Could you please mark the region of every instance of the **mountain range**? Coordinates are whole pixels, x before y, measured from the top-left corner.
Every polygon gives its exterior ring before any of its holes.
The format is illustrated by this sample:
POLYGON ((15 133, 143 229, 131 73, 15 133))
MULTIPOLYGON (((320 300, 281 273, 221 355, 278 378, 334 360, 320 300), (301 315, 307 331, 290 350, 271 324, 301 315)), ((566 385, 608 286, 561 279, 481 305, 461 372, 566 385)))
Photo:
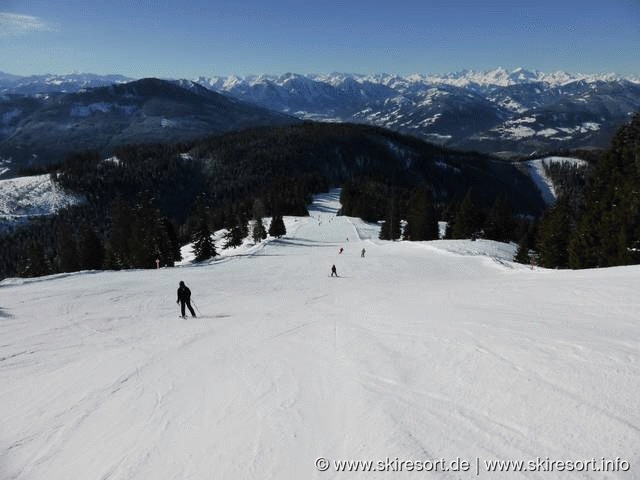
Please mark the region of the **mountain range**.
POLYGON ((507 157, 540 156, 546 153, 588 148, 605 148, 609 143, 614 131, 640 110, 640 76, 576 74, 562 72, 546 73, 519 68, 511 71, 500 69, 484 72, 467 71, 443 75, 342 74, 306 75, 199 77, 191 80, 133 79, 118 75, 69 74, 24 77, 0 73, 0 173, 8 162, 21 164, 56 160, 71 150, 95 149, 107 155, 116 147, 125 143, 180 142, 202 136, 265 125, 279 125, 307 120, 364 123, 410 134, 447 147, 495 154, 507 157))
POLYGON ((68 86, 73 86, 70 92, 43 92, 36 95, 5 94, 0 100, 0 158, 0 173, 6 169, 5 176, 10 176, 17 168, 35 166, 62 160, 66 154, 75 151, 95 150, 105 155, 112 154, 117 147, 129 144, 152 143, 179 143, 210 135, 256 127, 300 123, 295 118, 235 99, 227 95, 222 95, 193 83, 187 86, 168 81, 151 78, 93 88, 79 88, 72 82, 64 82, 68 86))
POLYGON ((623 77, 615 74, 587 75, 558 72, 550 74, 522 69, 510 71, 498 69, 482 73, 471 71, 445 75, 358 75, 354 74, 258 76, 197 78, 195 81, 213 90, 302 118, 367 123, 409 133, 446 146, 492 153, 504 152, 507 156, 524 155, 586 147, 606 147, 614 131, 629 120, 633 113, 640 111, 640 77, 623 77))

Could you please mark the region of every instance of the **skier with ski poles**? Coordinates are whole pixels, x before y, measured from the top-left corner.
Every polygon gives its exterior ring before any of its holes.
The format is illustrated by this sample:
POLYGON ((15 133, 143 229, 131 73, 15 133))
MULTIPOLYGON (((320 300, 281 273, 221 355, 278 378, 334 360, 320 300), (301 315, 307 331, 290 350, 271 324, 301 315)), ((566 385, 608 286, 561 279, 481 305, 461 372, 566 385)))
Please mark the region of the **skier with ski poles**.
POLYGON ((185 306, 188 308, 193 318, 197 317, 196 316, 195 312, 191 305, 191 292, 189 288, 185 284, 182 280, 179 283, 179 287, 177 291, 177 299, 176 303, 180 303, 181 309, 181 317, 185 319, 185 306))

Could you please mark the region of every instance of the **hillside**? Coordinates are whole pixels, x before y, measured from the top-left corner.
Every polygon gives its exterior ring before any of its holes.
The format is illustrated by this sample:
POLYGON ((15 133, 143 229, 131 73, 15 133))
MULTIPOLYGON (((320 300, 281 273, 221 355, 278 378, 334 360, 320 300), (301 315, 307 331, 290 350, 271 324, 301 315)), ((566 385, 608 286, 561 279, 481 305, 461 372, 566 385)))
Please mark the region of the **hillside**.
POLYGON ((12 159, 11 169, 4 176, 14 174, 21 167, 61 162, 69 152, 95 150, 106 156, 112 155, 117 147, 134 143, 179 143, 209 135, 266 125, 278 125, 298 123, 296 119, 216 93, 194 84, 182 85, 172 82, 150 78, 141 80, 67 93, 54 93, 37 96, 23 96, 7 95, 0 98, 0 158, 12 159))
MULTIPOLYGON (((448 150, 411 137, 370 126, 305 122, 301 125, 259 128, 196 140, 190 143, 133 145, 117 148, 114 157, 107 158, 91 152, 71 155, 52 176, 62 190, 88 199, 81 207, 66 211, 12 237, 0 236, 0 278, 22 272, 36 255, 39 264, 48 263, 47 272, 60 271, 57 258, 61 247, 57 232, 60 226, 70 229, 71 242, 82 248, 78 240, 88 228, 96 232, 103 247, 112 240, 115 214, 124 238, 134 238, 126 243, 154 244, 161 243, 151 261, 125 262, 119 268, 152 267, 158 255, 167 264, 172 264, 175 256, 166 251, 163 233, 154 234, 156 238, 148 238, 160 223, 172 238, 177 234, 185 242, 204 220, 211 228, 220 229, 252 217, 254 204, 259 200, 264 206, 266 214, 304 215, 311 194, 349 182, 353 185, 364 184, 375 189, 377 209, 366 218, 383 219, 388 192, 394 191, 402 202, 400 213, 404 214, 413 191, 419 188, 430 188, 440 209, 461 200, 471 188, 480 208, 488 211, 500 195, 510 202, 516 214, 537 215, 544 206, 540 193, 526 173, 511 163, 484 155, 448 150), (131 234, 131 223, 138 224, 140 236, 131 234), (119 204, 119 213, 114 214, 115 200, 123 200, 127 205, 119 204)), ((352 201, 367 201, 364 197, 349 195, 352 201)))
MULTIPOLYGON (((172 81, 173 88, 182 88, 217 105, 213 110, 196 108, 189 102, 162 101, 162 108, 154 101, 150 110, 129 98, 113 97, 113 93, 127 91, 132 80, 116 75, 75 74, 22 77, 0 73, 0 164, 4 158, 32 159, 31 153, 48 160, 59 156, 60 147, 51 137, 48 127, 75 149, 109 149, 116 145, 162 141, 181 141, 200 135, 250 126, 283 124, 282 116, 273 118, 274 112, 298 119, 369 124, 416 136, 447 147, 512 157, 549 155, 554 152, 588 148, 602 149, 607 147, 615 131, 640 110, 640 77, 609 74, 546 73, 519 68, 511 71, 499 68, 488 72, 466 71, 442 75, 418 74, 403 76, 388 74, 365 75, 336 73, 319 75, 287 73, 279 76, 262 75, 211 77, 172 81), (205 90, 223 94, 225 99, 242 101, 245 108, 261 108, 261 113, 238 112, 227 103, 206 94, 205 90), (90 102, 86 94, 97 87, 100 95, 90 102), (96 138, 88 143, 81 138, 82 131, 96 138), (230 124, 220 123, 220 115, 230 124), (96 124, 89 129, 87 122, 96 124)), ((164 81, 146 79, 141 81, 157 87, 159 95, 168 88, 164 81)))
POLYGON ((23 177, 6 180, 0 180, 0 232, 4 229, 5 225, 10 226, 28 221, 34 217, 52 215, 63 208, 82 203, 83 198, 65 193, 52 181, 48 175, 38 175, 30 177, 23 177))
MULTIPOLYGON (((378 226, 337 215, 337 192, 317 197, 308 218, 286 217, 288 235, 211 263, 174 268, 117 272, 83 272, 31 280, 9 279, 0 283, 0 408, 9 414, 0 417, 0 478, 25 480, 175 478, 313 479, 342 478, 334 462, 339 461, 406 462, 469 462, 469 472, 404 471, 397 477, 494 478, 486 463, 493 460, 533 462, 539 471, 504 474, 513 479, 638 478, 640 366, 639 267, 576 271, 535 270, 509 262, 515 246, 484 241, 387 242, 376 240, 378 226), (178 319, 174 292, 182 279, 191 287, 199 318, 178 319), (550 461, 580 464, 579 471, 549 470, 550 461), (328 472, 319 472, 320 458, 329 459, 328 472), (341 278, 329 278, 330 265, 335 264, 341 278)), ((343 475, 371 479, 389 478, 389 471, 343 475)))

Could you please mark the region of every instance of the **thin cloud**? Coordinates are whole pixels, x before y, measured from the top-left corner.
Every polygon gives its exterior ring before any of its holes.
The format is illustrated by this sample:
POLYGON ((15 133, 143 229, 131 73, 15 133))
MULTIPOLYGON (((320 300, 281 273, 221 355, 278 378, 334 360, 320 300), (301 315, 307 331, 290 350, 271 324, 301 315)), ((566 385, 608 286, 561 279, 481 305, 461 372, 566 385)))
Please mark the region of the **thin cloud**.
POLYGON ((55 31, 55 29, 53 28, 40 18, 34 16, 10 13, 0 12, 0 36, 15 36, 40 31, 55 31))

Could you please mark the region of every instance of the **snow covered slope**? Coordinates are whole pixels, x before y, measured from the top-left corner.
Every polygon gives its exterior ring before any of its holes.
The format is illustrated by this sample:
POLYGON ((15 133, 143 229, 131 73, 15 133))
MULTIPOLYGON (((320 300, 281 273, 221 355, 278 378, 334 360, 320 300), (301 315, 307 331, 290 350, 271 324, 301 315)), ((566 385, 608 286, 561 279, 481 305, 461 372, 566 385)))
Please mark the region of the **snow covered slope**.
POLYGON ((587 162, 583 160, 575 158, 554 156, 528 161, 527 166, 529 173, 533 181, 540 191, 546 204, 553 204, 557 199, 557 195, 555 187, 552 180, 547 174, 545 170, 545 165, 549 165, 553 163, 567 163, 586 168, 587 162))
POLYGON ((469 478, 494 478, 485 465, 490 460, 525 460, 540 470, 545 461, 594 462, 589 471, 511 473, 497 478, 640 478, 640 319, 640 267, 577 271, 534 270, 508 262, 515 247, 486 241, 384 242, 376 239, 377 226, 336 215, 337 192, 319 197, 308 218, 287 218, 288 236, 208 264, 156 270, 117 272, 87 272, 29 280, 4 280, 0 290, 0 479, 194 479, 469 478), (334 462, 344 460, 383 462, 372 466, 392 469, 394 461, 451 462, 459 458, 469 463, 469 472, 406 472, 394 476, 386 472, 339 474, 334 462), (177 317, 176 288, 181 279, 191 287, 200 317, 184 320, 177 317), (595 473, 604 458, 628 472, 595 473), (341 278, 328 277, 334 263, 341 278))
POLYGON ((48 175, 38 175, 4 180, 0 180, 0 223, 11 223, 35 216, 50 215, 61 209, 85 201, 79 196, 66 193, 53 183, 48 175))

